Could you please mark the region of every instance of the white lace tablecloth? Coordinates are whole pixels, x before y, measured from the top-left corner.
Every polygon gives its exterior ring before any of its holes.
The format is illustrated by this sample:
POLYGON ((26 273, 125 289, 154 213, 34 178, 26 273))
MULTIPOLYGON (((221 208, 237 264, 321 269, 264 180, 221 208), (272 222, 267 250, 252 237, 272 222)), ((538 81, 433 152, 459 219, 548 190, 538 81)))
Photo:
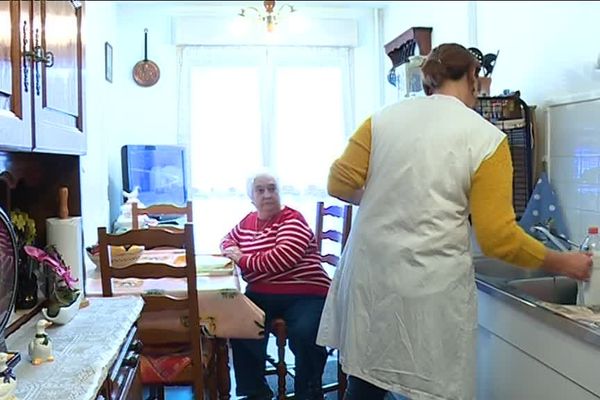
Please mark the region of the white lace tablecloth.
POLYGON ((35 366, 31 364, 26 347, 35 335, 35 323, 42 318, 41 314, 34 317, 5 340, 9 351, 18 351, 22 359, 14 370, 17 378, 17 389, 15 393, 20 400, 80 400, 95 399, 97 394, 108 374, 109 369, 117 358, 119 350, 132 326, 138 318, 143 307, 143 300, 138 296, 121 296, 110 298, 90 298, 90 305, 80 310, 73 320, 65 325, 53 325, 46 330, 52 341, 55 361, 35 366))

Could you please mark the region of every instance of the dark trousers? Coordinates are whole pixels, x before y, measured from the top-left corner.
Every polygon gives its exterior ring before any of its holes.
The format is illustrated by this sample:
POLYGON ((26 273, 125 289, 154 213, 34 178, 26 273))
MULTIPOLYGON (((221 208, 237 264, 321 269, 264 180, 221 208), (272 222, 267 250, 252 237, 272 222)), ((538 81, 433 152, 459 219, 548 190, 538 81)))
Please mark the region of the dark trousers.
POLYGON ((387 392, 387 391, 361 379, 354 376, 349 375, 347 380, 347 384, 346 391, 344 396, 344 400, 383 400, 387 392))
POLYGON ((236 382, 236 395, 241 396, 252 396, 270 392, 265 377, 266 350, 269 330, 272 319, 277 318, 284 318, 286 322, 289 346, 295 357, 295 372, 294 387, 296 399, 311 400, 320 398, 322 377, 328 353, 324 347, 316 345, 316 337, 325 300, 324 297, 300 295, 266 294, 247 292, 247 297, 266 312, 265 339, 230 339, 232 350, 234 370, 236 382))
MULTIPOLYGON (((389 392, 384 389, 380 388, 372 384, 354 376, 347 376, 347 385, 345 394, 343 400, 383 400, 389 392)), ((410 400, 406 397, 397 394, 393 397, 397 400, 410 400)))

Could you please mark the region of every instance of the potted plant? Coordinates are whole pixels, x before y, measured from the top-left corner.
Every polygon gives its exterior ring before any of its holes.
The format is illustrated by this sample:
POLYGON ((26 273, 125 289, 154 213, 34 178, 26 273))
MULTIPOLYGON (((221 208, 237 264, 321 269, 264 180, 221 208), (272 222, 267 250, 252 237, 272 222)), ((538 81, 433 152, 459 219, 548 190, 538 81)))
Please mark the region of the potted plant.
POLYGON ((38 269, 36 261, 28 257, 24 251, 24 247, 33 244, 36 238, 36 230, 35 221, 25 212, 16 209, 10 212, 11 222, 16 234, 18 254, 17 289, 15 307, 18 309, 29 309, 36 305, 38 301, 38 277, 36 273, 38 269))
POLYGON ((50 246, 45 250, 40 249, 33 246, 25 246, 24 251, 32 258, 48 269, 50 281, 50 291, 47 308, 42 310, 45 318, 55 323, 64 324, 70 321, 78 311, 81 300, 82 300, 81 291, 73 285, 79 280, 72 277, 70 267, 66 265, 61 256, 54 246, 50 246))

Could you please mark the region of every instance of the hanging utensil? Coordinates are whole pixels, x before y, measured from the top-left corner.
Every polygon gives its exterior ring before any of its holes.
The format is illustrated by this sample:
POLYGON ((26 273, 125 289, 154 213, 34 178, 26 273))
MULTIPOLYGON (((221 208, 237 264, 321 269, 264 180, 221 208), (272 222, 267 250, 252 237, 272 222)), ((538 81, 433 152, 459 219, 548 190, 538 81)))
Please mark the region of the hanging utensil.
POLYGON ((499 51, 495 54, 491 53, 487 54, 483 57, 482 67, 484 70, 484 76, 487 77, 491 76, 492 73, 495 66, 495 65, 499 51))
POLYGON ((144 59, 140 61, 134 66, 133 71, 133 77, 135 82, 139 85, 144 87, 148 87, 154 85, 159 80, 160 76, 160 70, 156 63, 148 59, 147 53, 148 49, 148 31, 147 27, 144 31, 144 59))

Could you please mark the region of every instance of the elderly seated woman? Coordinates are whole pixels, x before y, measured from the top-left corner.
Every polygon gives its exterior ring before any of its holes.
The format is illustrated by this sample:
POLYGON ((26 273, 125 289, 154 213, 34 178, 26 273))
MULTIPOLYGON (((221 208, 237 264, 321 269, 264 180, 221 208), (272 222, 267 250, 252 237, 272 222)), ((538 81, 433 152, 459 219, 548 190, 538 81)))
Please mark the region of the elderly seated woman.
MULTIPOLYGON (((316 336, 324 303, 330 284, 329 276, 322 267, 315 236, 301 213, 287 206, 281 207, 277 179, 271 174, 263 172, 251 177, 248 181, 248 193, 256 210, 245 216, 223 239, 220 246, 223 254, 235 261, 240 269, 244 280, 248 283, 246 295, 265 312, 267 330, 273 318, 284 318, 286 322, 290 347, 295 356, 296 373, 294 382, 295 398, 301 400, 322 399, 321 380, 327 357, 326 348, 316 345, 316 336)), ((264 374, 268 333, 263 340, 231 340, 237 395, 249 399, 271 399, 273 394, 266 382, 264 374)))

